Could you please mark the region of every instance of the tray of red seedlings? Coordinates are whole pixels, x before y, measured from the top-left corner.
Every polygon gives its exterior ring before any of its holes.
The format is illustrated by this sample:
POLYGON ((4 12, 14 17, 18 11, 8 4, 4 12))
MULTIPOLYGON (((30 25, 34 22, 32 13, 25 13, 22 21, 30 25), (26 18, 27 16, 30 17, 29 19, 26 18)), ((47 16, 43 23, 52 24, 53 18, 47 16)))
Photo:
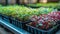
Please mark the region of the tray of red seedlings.
MULTIPOLYGON (((49 15, 54 18, 55 18, 56 21, 57 19, 57 22, 60 26, 60 11, 56 12, 52 12, 47 15, 49 15)), ((59 28, 60 28, 60 27, 59 26, 59 28)))
POLYGON ((57 25, 46 30, 47 29, 43 29, 36 27, 32 26, 29 24, 25 25, 27 26, 27 31, 32 33, 33 34, 55 34, 56 30, 57 32, 58 30, 59 25, 57 25))
POLYGON ((27 31, 31 32, 33 34, 54 34, 59 28, 58 29, 59 25, 57 22, 60 18, 59 14, 60 16, 60 12, 53 12, 51 13, 50 13, 46 15, 46 14, 38 16, 34 15, 29 19, 32 19, 30 20, 34 22, 32 22, 31 22, 27 24, 26 23, 27 29, 27 31))

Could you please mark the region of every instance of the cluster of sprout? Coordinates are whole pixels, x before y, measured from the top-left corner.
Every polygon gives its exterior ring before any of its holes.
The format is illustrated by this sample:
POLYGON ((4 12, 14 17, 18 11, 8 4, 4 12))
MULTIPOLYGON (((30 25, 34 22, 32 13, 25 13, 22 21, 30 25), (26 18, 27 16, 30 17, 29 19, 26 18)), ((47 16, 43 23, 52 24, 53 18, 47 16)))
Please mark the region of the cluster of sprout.
POLYGON ((53 8, 43 8, 43 7, 36 9, 30 8, 23 6, 1 6, 0 9, 0 13, 5 15, 14 17, 15 18, 16 17, 21 19, 25 21, 29 19, 30 16, 34 15, 47 14, 53 11, 55 9, 53 8))

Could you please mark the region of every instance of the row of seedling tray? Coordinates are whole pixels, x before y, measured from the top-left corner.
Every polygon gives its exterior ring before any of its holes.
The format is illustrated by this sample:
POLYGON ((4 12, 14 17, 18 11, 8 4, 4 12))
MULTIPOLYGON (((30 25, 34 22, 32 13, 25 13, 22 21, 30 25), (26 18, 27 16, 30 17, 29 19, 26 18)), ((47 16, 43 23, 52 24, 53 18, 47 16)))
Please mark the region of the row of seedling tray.
MULTIPOLYGON (((48 34, 49 32, 48 30, 52 29, 50 32, 53 31, 52 33, 54 32, 53 30, 55 29, 57 29, 58 26, 57 25, 55 21, 54 20, 52 25, 55 24, 54 27, 50 27, 51 25, 50 25, 51 23, 49 22, 49 23, 45 22, 44 23, 42 21, 40 21, 41 14, 46 14, 57 11, 57 9, 54 9, 54 8, 44 8, 44 7, 40 7, 40 8, 34 9, 34 8, 29 8, 24 6, 16 6, 14 5, 14 6, 0 6, 0 16, 2 20, 8 21, 6 21, 20 28, 25 29, 27 31, 31 32, 32 34, 45 34, 45 31, 48 34), (45 29, 47 29, 48 33, 46 31, 45 29), (55 26, 57 26, 56 28, 54 28, 55 26), (34 15, 36 15, 34 16, 34 15), (32 18, 32 17, 34 17, 32 18), (46 26, 48 26, 46 27, 46 26), (41 27, 39 28, 39 27, 41 27), (40 32, 42 32, 40 33, 40 32), (39 20, 39 21, 38 21, 39 20), (44 23, 45 23, 45 24, 44 23), (49 24, 50 23, 50 24, 49 24), (53 29, 52 28, 53 28, 53 29), (39 30, 38 30, 39 29, 39 30), (43 33, 44 32, 44 33, 43 33)), ((45 18, 42 18, 42 20, 45 18)), ((48 21, 49 19, 45 21, 48 21)), ((57 14, 56 14, 57 15, 57 14)), ((51 18, 50 18, 51 19, 51 18)))
MULTIPOLYGON (((1 19, 6 21, 20 28, 24 29, 29 32, 33 34, 53 34, 57 31, 59 30, 59 24, 57 24, 53 27, 49 29, 45 30, 46 29, 40 29, 34 26, 30 25, 32 23, 34 25, 32 22, 34 21, 33 18, 32 19, 33 21, 27 20, 29 21, 23 22, 18 20, 13 18, 13 17, 8 16, 1 14, 0 13, 0 17, 1 19)), ((41 24, 40 23, 40 25, 41 25, 41 24)))

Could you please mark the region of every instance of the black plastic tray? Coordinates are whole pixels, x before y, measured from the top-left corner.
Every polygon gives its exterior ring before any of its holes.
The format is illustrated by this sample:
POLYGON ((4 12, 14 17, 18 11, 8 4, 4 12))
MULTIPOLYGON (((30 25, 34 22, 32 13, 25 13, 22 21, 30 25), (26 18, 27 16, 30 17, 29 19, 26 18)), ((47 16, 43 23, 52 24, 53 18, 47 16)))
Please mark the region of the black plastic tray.
POLYGON ((30 22, 30 21, 23 22, 12 18, 10 18, 10 23, 18 27, 22 28, 26 30, 26 24, 30 22))
POLYGON ((2 15, 2 19, 6 21, 10 22, 9 17, 10 16, 2 15))
POLYGON ((26 23, 27 29, 27 31, 31 32, 33 34, 55 34, 56 31, 57 33, 59 26, 60 25, 57 25, 50 29, 46 31, 41 29, 39 29, 35 27, 31 26, 27 24, 26 23))
POLYGON ((3 20, 4 20, 20 28, 22 28, 26 30, 26 24, 30 22, 30 20, 29 20, 25 22, 20 21, 12 17, 11 17, 1 14, 0 16, 2 19, 3 20))

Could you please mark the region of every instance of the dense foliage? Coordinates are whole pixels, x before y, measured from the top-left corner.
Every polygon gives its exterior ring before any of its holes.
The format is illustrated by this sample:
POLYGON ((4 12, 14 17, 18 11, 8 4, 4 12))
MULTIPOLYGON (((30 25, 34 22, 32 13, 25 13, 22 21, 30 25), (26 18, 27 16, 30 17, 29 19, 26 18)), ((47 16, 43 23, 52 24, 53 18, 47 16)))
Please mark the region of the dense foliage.
POLYGON ((34 15, 31 17, 30 18, 31 21, 34 21, 30 23, 30 25, 41 29, 48 29, 56 25, 58 23, 56 22, 60 20, 60 12, 52 12, 48 14, 43 14, 39 16, 35 15, 34 15))
POLYGON ((13 5, 15 6, 1 6, 0 9, 0 13, 3 14, 8 15, 6 16, 11 16, 15 18, 17 18, 23 21, 29 20, 29 17, 33 15, 37 15, 37 16, 41 14, 47 14, 55 10, 54 8, 46 8, 42 7, 37 9, 29 8, 28 8, 24 6, 13 5))

